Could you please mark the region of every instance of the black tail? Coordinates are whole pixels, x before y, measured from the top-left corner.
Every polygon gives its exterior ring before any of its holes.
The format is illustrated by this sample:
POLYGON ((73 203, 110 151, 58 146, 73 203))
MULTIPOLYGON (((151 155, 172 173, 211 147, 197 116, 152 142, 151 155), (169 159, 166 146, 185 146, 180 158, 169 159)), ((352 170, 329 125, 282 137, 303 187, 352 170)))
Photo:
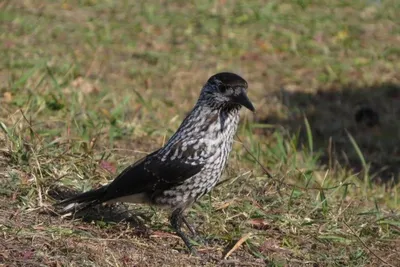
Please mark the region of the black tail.
POLYGON ((89 191, 83 193, 67 199, 61 201, 55 204, 55 206, 65 206, 62 211, 63 212, 68 212, 72 210, 81 210, 94 205, 99 204, 101 203, 104 195, 106 191, 107 186, 104 186, 97 189, 89 191))

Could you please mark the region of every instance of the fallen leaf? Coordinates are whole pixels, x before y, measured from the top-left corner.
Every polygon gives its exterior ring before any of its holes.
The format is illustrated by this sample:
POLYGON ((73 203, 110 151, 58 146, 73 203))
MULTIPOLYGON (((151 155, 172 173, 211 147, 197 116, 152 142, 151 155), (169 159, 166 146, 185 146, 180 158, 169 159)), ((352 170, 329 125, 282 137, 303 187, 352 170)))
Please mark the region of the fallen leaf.
POLYGON ((34 253, 34 251, 32 250, 28 250, 30 251, 25 251, 23 254, 23 259, 26 260, 31 259, 33 257, 34 253))
POLYGON ((63 3, 61 7, 62 9, 67 10, 72 10, 72 7, 67 3, 63 3))
POLYGON ((243 54, 240 58, 241 60, 246 61, 256 61, 261 60, 261 55, 258 53, 251 52, 247 52, 243 54))
POLYGON ((108 119, 111 119, 112 117, 112 116, 108 110, 103 108, 100 109, 100 110, 103 115, 108 119))
POLYGON ((232 249, 228 251, 224 257, 224 259, 226 259, 235 251, 248 239, 251 237, 251 233, 246 233, 248 234, 243 235, 232 248, 232 249))
POLYGON ((10 103, 12 101, 13 97, 11 93, 12 92, 4 92, 3 97, 3 98, 6 103, 10 103))
POLYGON ((266 230, 270 228, 270 226, 266 220, 259 218, 255 219, 252 219, 247 222, 255 229, 260 230, 266 230))
POLYGON ((270 52, 274 50, 274 49, 273 45, 269 42, 264 40, 260 40, 256 42, 257 45, 262 51, 266 52, 270 52))
POLYGON ((272 239, 268 239, 262 244, 260 248, 261 252, 268 252, 266 251, 273 252, 285 253, 289 254, 293 252, 292 251, 288 249, 280 247, 277 241, 272 239))
POLYGON ((215 207, 215 211, 217 211, 225 209, 231 205, 234 201, 235 200, 230 200, 232 201, 225 202, 221 204, 219 204, 215 207))
POLYGON ((71 85, 76 88, 81 90, 82 92, 86 94, 95 93, 99 92, 99 90, 95 85, 81 77, 77 77, 73 82, 72 80, 71 85))
POLYGON ((112 174, 115 174, 116 172, 116 166, 112 163, 108 161, 102 160, 100 163, 100 167, 106 170, 112 174))

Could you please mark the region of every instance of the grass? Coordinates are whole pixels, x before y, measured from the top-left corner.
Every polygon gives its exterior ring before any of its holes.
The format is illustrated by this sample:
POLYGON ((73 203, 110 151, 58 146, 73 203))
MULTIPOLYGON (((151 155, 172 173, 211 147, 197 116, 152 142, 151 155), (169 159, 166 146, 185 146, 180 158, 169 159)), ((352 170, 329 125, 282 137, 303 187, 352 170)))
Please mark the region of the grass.
POLYGON ((400 128, 399 33, 399 3, 393 0, 381 1, 176 1, 172 3, 153 1, 41 1, 3 1, 0 5, 1 34, 0 89, 0 266, 213 266, 218 265, 281 266, 400 266, 399 166, 400 128), (60 188, 81 191, 105 184, 127 165, 164 144, 196 101, 201 86, 210 75, 223 70, 234 71, 244 76, 250 84, 249 94, 257 109, 256 113, 243 112, 241 124, 223 182, 188 212, 188 217, 209 242, 207 246, 199 245, 199 251, 206 256, 200 259, 187 255, 182 242, 174 236, 169 226, 167 212, 144 206, 129 206, 133 211, 122 213, 125 205, 103 210, 84 220, 62 218, 51 214, 51 206, 60 188), (379 116, 371 122, 367 115, 356 121, 354 115, 364 108, 373 109, 379 116))

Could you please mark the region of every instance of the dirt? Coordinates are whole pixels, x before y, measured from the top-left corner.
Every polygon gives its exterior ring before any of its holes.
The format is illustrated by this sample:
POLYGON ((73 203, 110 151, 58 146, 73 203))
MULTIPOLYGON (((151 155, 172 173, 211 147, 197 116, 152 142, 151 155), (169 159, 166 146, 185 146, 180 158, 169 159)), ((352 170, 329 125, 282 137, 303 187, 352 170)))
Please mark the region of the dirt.
POLYGON ((2 234, 0 238, 0 266, 217 266, 264 266, 262 260, 253 257, 245 251, 240 249, 226 260, 221 259, 226 247, 210 246, 198 248, 200 257, 189 255, 180 239, 171 233, 147 229, 142 226, 136 227, 130 222, 124 221, 114 224, 106 222, 106 226, 93 221, 83 221, 79 219, 72 219, 62 218, 53 214, 46 214, 49 208, 33 209, 19 209, 16 201, 9 198, 0 197, 0 227, 2 234))

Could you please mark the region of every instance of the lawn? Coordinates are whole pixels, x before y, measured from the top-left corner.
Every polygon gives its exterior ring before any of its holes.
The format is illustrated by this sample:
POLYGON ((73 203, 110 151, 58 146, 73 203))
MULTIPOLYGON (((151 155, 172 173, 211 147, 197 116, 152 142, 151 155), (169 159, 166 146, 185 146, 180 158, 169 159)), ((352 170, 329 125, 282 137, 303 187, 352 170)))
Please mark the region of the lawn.
POLYGON ((0 1, 0 194, 0 266, 319 266, 400 266, 400 75, 400 2, 395 0, 369 1, 298 0, 294 1, 152 1, 67 0, 63 1, 37 0, 12 1, 0 1), (249 95, 257 112, 241 111, 241 122, 227 168, 219 185, 188 211, 188 217, 207 242, 196 246, 201 257, 191 256, 169 226, 167 211, 140 205, 116 205, 95 208, 82 218, 67 218, 54 213, 52 205, 60 198, 108 183, 126 166, 163 145, 174 132, 195 103, 202 86, 210 76, 221 71, 231 71, 242 75, 249 83, 249 95))

